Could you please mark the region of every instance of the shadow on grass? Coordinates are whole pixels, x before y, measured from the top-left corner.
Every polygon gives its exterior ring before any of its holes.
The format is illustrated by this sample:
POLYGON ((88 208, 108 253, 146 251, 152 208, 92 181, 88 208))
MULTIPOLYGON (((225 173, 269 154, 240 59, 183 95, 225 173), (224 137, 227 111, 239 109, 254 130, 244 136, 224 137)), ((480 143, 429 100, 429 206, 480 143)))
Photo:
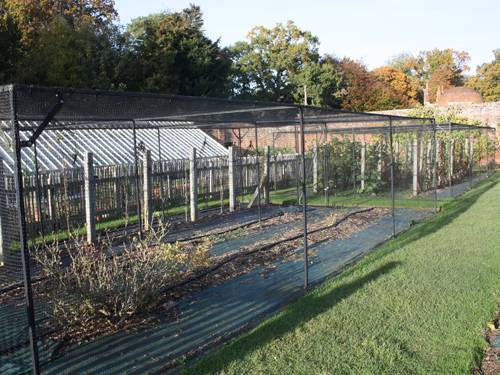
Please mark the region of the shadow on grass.
POLYGON ((191 367, 184 369, 183 373, 190 374, 209 374, 221 371, 225 368, 232 362, 239 359, 272 341, 284 336, 288 333, 301 326, 316 316, 328 310, 366 285, 384 275, 389 273, 397 267, 401 265, 401 262, 390 262, 351 282, 342 284, 327 293, 323 294, 309 293, 287 308, 275 318, 263 324, 251 333, 245 335, 229 347, 222 348, 216 355, 203 360, 191 367))

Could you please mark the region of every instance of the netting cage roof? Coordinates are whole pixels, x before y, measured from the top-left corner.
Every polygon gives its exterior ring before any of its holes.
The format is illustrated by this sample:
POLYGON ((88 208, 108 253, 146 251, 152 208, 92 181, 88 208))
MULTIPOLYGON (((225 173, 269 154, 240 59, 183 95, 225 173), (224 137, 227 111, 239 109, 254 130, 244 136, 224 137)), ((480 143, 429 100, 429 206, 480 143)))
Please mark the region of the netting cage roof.
POLYGON ((390 117, 395 123, 430 123, 432 119, 348 111, 328 108, 322 108, 284 103, 198 97, 158 94, 106 91, 21 85, 1 86, 0 92, 4 98, 0 107, 0 120, 10 121, 14 112, 17 120, 28 120, 28 124, 20 125, 20 131, 33 130, 34 122, 42 122, 58 103, 62 103, 47 128, 67 129, 86 128, 132 128, 134 121, 136 128, 158 127, 158 121, 162 122, 160 127, 183 128, 195 127, 218 128, 267 127, 278 127, 296 124, 300 122, 299 109, 302 111, 304 124, 309 125, 328 123, 378 123, 387 122, 390 117))

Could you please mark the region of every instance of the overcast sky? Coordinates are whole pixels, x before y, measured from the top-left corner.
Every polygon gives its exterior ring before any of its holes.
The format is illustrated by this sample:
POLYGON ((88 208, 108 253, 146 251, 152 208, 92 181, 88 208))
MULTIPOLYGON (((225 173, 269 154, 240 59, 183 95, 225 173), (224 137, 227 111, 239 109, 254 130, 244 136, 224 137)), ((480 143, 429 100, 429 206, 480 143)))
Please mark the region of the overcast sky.
POLYGON ((121 23, 126 25, 132 18, 166 10, 177 11, 187 7, 192 3, 199 5, 203 11, 206 35, 215 40, 220 38, 222 47, 243 39, 251 28, 257 25, 272 26, 279 22, 293 21, 301 28, 310 31, 320 39, 320 52, 332 54, 339 57, 347 56, 364 62, 371 68, 383 65, 393 56, 403 52, 409 52, 415 55, 420 51, 436 48, 449 48, 468 51, 472 58, 470 64, 474 71, 477 65, 493 60, 492 50, 500 47, 500 0, 413 0, 301 0, 200 0, 196 1, 172 0, 115 0, 121 23))

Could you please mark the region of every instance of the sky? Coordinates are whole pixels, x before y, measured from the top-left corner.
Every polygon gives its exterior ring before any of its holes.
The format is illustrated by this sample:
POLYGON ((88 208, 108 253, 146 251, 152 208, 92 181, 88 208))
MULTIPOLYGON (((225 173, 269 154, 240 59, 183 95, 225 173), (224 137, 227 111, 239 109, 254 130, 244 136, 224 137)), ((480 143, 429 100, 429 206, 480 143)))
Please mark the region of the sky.
POLYGON ((320 52, 342 57, 346 56, 362 61, 371 69, 384 65, 394 56, 406 52, 416 55, 421 51, 436 48, 448 48, 467 51, 471 56, 469 74, 474 73, 476 66, 493 59, 492 49, 500 48, 500 0, 398 0, 245 0, 142 0, 115 0, 115 6, 119 14, 121 24, 126 25, 133 18, 163 11, 179 11, 193 3, 200 6, 204 15, 204 28, 207 36, 214 40, 220 39, 221 46, 227 46, 245 38, 247 33, 255 26, 260 25, 271 27, 279 22, 284 23, 292 19, 301 29, 310 31, 320 39, 320 52))

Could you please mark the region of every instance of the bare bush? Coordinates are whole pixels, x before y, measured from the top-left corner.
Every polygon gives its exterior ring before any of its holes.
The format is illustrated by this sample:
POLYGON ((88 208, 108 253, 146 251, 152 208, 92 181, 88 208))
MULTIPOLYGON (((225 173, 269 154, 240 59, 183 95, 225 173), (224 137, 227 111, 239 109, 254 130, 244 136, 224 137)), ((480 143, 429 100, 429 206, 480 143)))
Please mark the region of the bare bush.
POLYGON ((171 282, 179 278, 185 273, 199 267, 207 266, 210 262, 208 242, 195 245, 170 244, 165 242, 166 227, 161 226, 159 230, 150 232, 143 240, 136 238, 117 255, 109 240, 98 246, 86 244, 82 239, 76 239, 67 256, 63 256, 57 243, 37 249, 35 257, 40 265, 43 275, 47 277, 42 290, 49 298, 53 307, 53 318, 60 326, 71 325, 81 325, 96 319, 105 319, 111 323, 116 324, 139 312, 149 308, 161 300, 162 289, 171 282))

